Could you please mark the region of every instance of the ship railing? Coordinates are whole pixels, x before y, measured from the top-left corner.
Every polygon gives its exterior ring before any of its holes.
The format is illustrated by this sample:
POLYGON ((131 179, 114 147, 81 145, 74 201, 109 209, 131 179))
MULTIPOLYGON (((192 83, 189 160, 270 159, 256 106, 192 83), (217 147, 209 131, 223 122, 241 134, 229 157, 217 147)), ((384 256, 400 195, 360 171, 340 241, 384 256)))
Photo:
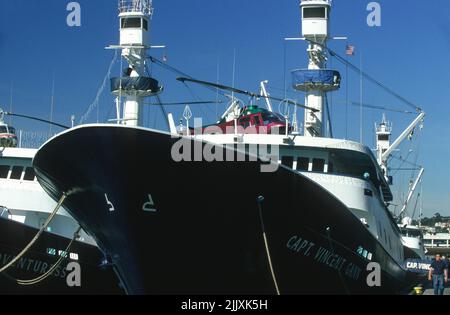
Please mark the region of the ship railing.
POLYGON ((52 133, 48 132, 41 132, 31 131, 19 130, 18 135, 18 147, 21 148, 37 149, 40 147, 51 138, 57 134, 53 132, 52 133))
POLYGON ((140 12, 141 12, 146 15, 150 16, 154 13, 153 12, 152 0, 119 0, 119 13, 140 12))

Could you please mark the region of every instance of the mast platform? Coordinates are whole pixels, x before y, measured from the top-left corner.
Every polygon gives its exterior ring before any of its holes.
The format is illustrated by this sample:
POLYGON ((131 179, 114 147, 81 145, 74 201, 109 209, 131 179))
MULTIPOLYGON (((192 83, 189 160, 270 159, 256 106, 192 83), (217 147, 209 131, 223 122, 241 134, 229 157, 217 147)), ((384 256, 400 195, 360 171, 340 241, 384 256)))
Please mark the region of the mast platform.
POLYGON ((315 90, 320 90, 326 92, 338 90, 340 87, 341 80, 341 76, 339 72, 334 70, 328 70, 320 69, 316 70, 312 69, 300 69, 292 71, 293 86, 296 90, 305 92, 315 90))

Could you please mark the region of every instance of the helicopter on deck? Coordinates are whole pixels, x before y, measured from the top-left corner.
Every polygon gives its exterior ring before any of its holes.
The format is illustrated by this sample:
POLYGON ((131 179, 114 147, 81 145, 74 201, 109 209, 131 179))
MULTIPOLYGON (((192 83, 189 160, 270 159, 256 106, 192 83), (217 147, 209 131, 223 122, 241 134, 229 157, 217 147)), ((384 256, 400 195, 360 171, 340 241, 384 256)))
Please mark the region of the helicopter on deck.
MULTIPOLYGON (((203 134, 216 134, 220 133, 225 134, 243 133, 258 134, 281 134, 290 133, 297 129, 293 125, 289 123, 289 113, 288 106, 294 106, 303 108, 307 108, 315 112, 316 109, 308 107, 291 100, 275 98, 265 94, 254 93, 223 85, 182 77, 184 78, 177 78, 178 81, 196 83, 204 86, 211 87, 230 92, 250 96, 251 100, 249 105, 244 105, 242 101, 233 96, 225 95, 231 99, 230 105, 217 123, 200 127, 203 134), (287 109, 285 116, 270 109, 265 109, 253 104, 254 99, 268 99, 278 101, 287 109)), ((188 130, 191 135, 195 130, 194 128, 179 126, 178 133, 186 135, 188 130)), ((192 114, 187 106, 183 115, 187 122, 192 118, 192 114)))
POLYGON ((235 133, 235 128, 240 129, 246 133, 263 134, 284 134, 287 126, 290 131, 291 127, 283 115, 259 107, 255 105, 250 105, 243 107, 237 109, 239 115, 224 116, 220 121, 215 124, 203 127, 203 133, 210 133, 211 127, 215 126, 221 129, 223 134, 235 133))
POLYGON ((4 114, 3 110, 0 109, 0 147, 4 148, 9 147, 17 147, 18 143, 18 139, 17 137, 15 128, 10 126, 4 122, 4 114))

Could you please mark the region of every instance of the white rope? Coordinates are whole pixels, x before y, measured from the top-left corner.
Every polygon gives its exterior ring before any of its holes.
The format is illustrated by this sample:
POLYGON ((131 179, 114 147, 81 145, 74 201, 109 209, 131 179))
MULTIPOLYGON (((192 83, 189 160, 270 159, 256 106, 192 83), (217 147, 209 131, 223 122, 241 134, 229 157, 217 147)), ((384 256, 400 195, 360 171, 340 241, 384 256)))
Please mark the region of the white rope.
POLYGON ((79 236, 79 232, 81 231, 81 227, 79 227, 75 233, 71 241, 65 250, 60 256, 58 260, 47 272, 40 276, 34 279, 28 280, 23 280, 15 279, 16 282, 20 285, 25 286, 29 286, 37 284, 47 279, 61 264, 67 257, 66 255, 68 254, 73 244, 79 236))
POLYGON ((8 269, 23 257, 29 250, 37 241, 39 238, 46 230, 48 226, 51 222, 68 196, 69 195, 63 194, 57 205, 53 211, 39 231, 28 245, 10 262, 4 266, 0 269, 0 274, 7 270, 8 269))
POLYGON ((264 197, 260 196, 259 198, 258 196, 258 203, 260 220, 261 226, 263 233, 264 242, 270 270, 271 274, 277 294, 277 295, 281 295, 276 277, 273 266, 271 257, 270 250, 264 224, 262 212, 262 202, 264 201, 264 197))

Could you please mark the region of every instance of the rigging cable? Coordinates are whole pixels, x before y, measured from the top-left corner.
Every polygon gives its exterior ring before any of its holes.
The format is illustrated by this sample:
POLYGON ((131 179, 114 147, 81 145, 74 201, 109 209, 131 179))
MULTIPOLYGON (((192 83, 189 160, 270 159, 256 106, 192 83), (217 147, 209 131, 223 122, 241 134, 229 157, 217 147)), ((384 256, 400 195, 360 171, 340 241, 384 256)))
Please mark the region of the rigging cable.
MULTIPOLYGON (((178 76, 186 77, 187 78, 194 79, 193 77, 179 70, 172 66, 171 66, 164 62, 152 56, 148 56, 148 59, 153 63, 177 75, 178 76)), ((229 95, 219 89, 211 87, 206 86, 209 90, 213 91, 216 95, 219 94, 225 97, 229 95)), ((187 82, 183 82, 184 86, 186 87, 188 91, 194 99, 201 100, 192 90, 186 83, 187 82)), ((210 111, 214 114, 213 110, 208 107, 207 107, 209 111, 210 111)))
POLYGON ((385 91, 401 101, 410 107, 418 112, 422 112, 422 108, 414 104, 391 89, 379 81, 375 79, 341 56, 331 49, 318 43, 311 41, 313 43, 321 46, 325 48, 329 52, 331 56, 336 58, 339 61, 345 65, 349 66, 352 70, 362 75, 366 79, 373 83, 385 91))
POLYGON ((94 100, 87 108, 80 120, 80 124, 84 124, 92 112, 99 104, 99 100, 106 86, 107 81, 110 77, 111 75, 112 69, 117 59, 118 55, 117 50, 115 50, 115 52, 102 83, 102 84, 97 92, 96 96, 94 100))
POLYGON ((159 95, 158 93, 156 96, 156 97, 159 104, 159 108, 160 108, 162 113, 164 117, 164 119, 167 124, 170 130, 170 124, 167 113, 159 95))
POLYGON ((421 197, 421 193, 419 192, 417 196, 416 201, 413 212, 411 218, 413 219, 415 215, 417 208, 419 200, 421 197))
MULTIPOLYGON (((194 79, 193 77, 179 70, 174 67, 167 64, 154 57, 148 55, 148 59, 153 63, 167 70, 180 76, 192 79, 194 79)), ((226 97, 228 94, 220 90, 218 92, 216 88, 205 86, 205 87, 209 89, 215 93, 219 92, 218 93, 223 96, 226 97)))
POLYGON ((326 107, 327 117, 327 124, 329 129, 330 137, 331 138, 333 138, 333 130, 331 117, 330 108, 327 95, 328 94, 324 93, 326 107))

